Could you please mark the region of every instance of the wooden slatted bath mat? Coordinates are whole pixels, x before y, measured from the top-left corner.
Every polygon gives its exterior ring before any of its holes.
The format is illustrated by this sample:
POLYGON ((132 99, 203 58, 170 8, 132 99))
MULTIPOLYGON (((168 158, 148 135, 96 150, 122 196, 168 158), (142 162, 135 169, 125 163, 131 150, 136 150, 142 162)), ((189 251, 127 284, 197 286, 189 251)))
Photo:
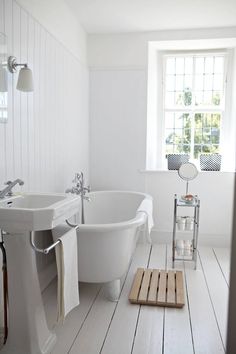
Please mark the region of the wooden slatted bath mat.
POLYGON ((138 268, 135 276, 131 290, 129 296, 129 301, 134 304, 141 304, 161 306, 171 307, 175 307, 180 308, 184 306, 184 288, 183 275, 182 271, 175 271, 171 270, 167 271, 155 269, 148 269, 138 268))

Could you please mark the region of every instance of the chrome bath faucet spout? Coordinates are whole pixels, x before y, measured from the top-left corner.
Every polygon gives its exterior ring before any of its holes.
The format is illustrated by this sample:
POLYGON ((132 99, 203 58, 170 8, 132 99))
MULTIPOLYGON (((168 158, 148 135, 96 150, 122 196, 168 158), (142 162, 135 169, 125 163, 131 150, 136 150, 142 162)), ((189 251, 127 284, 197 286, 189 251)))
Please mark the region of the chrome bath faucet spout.
POLYGON ((8 186, 7 187, 3 189, 0 193, 0 199, 2 199, 7 196, 11 196, 13 195, 12 188, 17 184, 21 185, 20 186, 24 185, 24 183, 21 179, 17 179, 13 182, 9 181, 4 184, 8 186))
POLYGON ((76 185, 71 188, 66 190, 66 192, 69 192, 80 195, 81 196, 85 199, 86 199, 85 195, 90 192, 90 186, 85 187, 85 182, 83 172, 82 172, 74 174, 76 175, 72 182, 76 185))
POLYGON ((90 198, 85 194, 90 192, 90 186, 85 187, 85 182, 83 172, 82 172, 74 174, 76 175, 72 182, 76 184, 71 188, 66 189, 66 193, 70 193, 79 195, 81 198, 81 223, 83 224, 85 223, 84 216, 84 200, 90 201, 90 198))

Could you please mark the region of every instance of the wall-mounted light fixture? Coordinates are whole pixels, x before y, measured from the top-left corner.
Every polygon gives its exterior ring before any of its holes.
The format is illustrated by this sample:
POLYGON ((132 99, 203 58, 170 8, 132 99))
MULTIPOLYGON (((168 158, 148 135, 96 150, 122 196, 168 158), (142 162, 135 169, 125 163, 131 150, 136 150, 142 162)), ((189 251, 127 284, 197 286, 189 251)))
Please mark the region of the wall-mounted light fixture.
POLYGON ((18 77, 18 79, 16 87, 18 90, 26 92, 31 92, 34 90, 33 83, 33 77, 31 69, 28 66, 26 62, 25 64, 17 63, 17 58, 13 56, 9 56, 11 57, 8 57, 7 65, 8 69, 11 73, 15 73, 17 71, 17 67, 21 67, 18 77))

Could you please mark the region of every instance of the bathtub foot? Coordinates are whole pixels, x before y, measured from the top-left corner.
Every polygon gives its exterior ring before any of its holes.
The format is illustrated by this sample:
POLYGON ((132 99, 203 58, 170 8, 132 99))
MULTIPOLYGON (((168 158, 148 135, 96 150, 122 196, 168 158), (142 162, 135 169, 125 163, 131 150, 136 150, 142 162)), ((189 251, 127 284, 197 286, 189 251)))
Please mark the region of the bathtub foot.
POLYGON ((120 279, 116 279, 116 280, 109 282, 105 284, 105 292, 107 299, 114 302, 118 302, 120 293, 120 279))

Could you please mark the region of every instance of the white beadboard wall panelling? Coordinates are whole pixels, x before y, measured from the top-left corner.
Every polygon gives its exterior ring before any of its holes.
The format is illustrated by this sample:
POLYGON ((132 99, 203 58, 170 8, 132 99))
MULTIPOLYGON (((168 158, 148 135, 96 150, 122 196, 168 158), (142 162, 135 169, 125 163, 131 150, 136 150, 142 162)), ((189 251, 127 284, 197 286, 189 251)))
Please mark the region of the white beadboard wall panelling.
MULTIPOLYGON (((21 159, 22 171, 21 178, 25 181, 25 185, 29 187, 29 177, 28 168, 29 164, 28 151, 28 97, 29 95, 25 93, 20 95, 20 106, 21 114, 20 112, 21 120, 21 159)), ((20 57, 19 59, 21 63, 28 62, 28 16, 24 10, 20 8, 20 57)))
MULTIPOLYGON (((14 100, 13 95, 13 76, 8 74, 8 121, 5 125, 6 135, 6 140, 4 152, 6 161, 6 165, 5 176, 1 176, 0 184, 8 178, 8 177, 13 178, 15 174, 14 169, 15 164, 14 163, 14 138, 13 109, 13 104, 14 100)), ((13 18, 13 6, 12 1, 5 1, 4 6, 5 33, 7 34, 7 43, 8 53, 13 53, 13 22, 12 24, 13 18)))
POLYGON ((16 187, 16 190, 49 192, 64 192, 66 188, 70 186, 75 172, 84 171, 86 179, 89 179, 88 116, 88 102, 89 76, 87 66, 79 60, 57 40, 14 0, 0 0, 0 31, 7 35, 8 55, 15 55, 19 62, 27 62, 33 71, 34 81, 34 93, 26 93, 17 91, 16 86, 18 74, 8 75, 9 87, 9 116, 7 124, 0 124, 0 184, 9 179, 22 178, 25 182, 24 187, 16 187))
MULTIPOLYGON (((27 144, 28 150, 28 176, 29 185, 28 187, 30 191, 34 187, 32 183, 35 179, 34 173, 35 167, 35 148, 34 144, 35 130, 34 107, 34 94, 30 94, 28 97, 28 104, 27 108, 28 112, 28 146, 27 144)), ((28 17, 28 34, 27 38, 28 44, 28 51, 27 55, 28 57, 28 61, 33 72, 35 78, 35 44, 34 40, 35 36, 35 24, 32 18, 28 17)))
MULTIPOLYGON (((14 180, 17 176, 22 178, 22 146, 21 141, 22 143, 21 130, 22 132, 21 123, 21 93, 16 89, 17 79, 18 76, 15 73, 13 76, 13 100, 14 98, 13 107, 13 118, 12 116, 14 127, 14 134, 13 138, 14 150, 14 180)), ((21 42, 21 33, 20 14, 21 10, 19 6, 13 1, 13 41, 12 52, 20 61, 21 55, 21 50, 20 46, 21 42)), ((10 181, 13 177, 9 177, 10 181)), ((11 119, 11 117, 8 118, 11 119)))
POLYGON ((34 48, 34 91, 33 95, 34 99, 34 175, 33 180, 35 185, 30 188, 33 190, 40 190, 40 177, 41 179, 40 172, 40 132, 39 128, 40 122, 40 94, 39 96, 40 90, 40 34, 40 26, 35 22, 34 43, 35 43, 34 48))
POLYGON ((38 131, 39 137, 39 163, 40 161, 39 170, 39 190, 42 190, 43 186, 43 177, 46 171, 45 168, 45 154, 44 154, 47 136, 50 133, 44 129, 44 125, 46 111, 45 108, 45 96, 46 89, 45 85, 46 85, 45 79, 46 75, 45 60, 45 48, 46 32, 44 28, 40 27, 40 39, 39 62, 39 89, 38 93, 39 97, 39 127, 38 131))
MULTIPOLYGON (((4 153, 5 144, 6 140, 6 132, 5 125, 2 124, 2 127, 0 127, 0 158, 1 160, 5 158, 4 153)), ((4 5, 3 0, 0 0, 0 33, 5 33, 5 29, 4 12, 4 5)), ((0 326, 3 327, 3 294, 1 290, 0 292, 0 318, 1 316, 0 322, 0 326)), ((5 175, 4 166, 4 164, 3 164, 0 170, 0 177, 4 175, 5 175)), ((2 272, 0 272, 0 284, 2 284, 2 272)), ((2 253, 0 253, 0 264, 2 264, 2 253)))
MULTIPOLYGON (((54 44, 51 40, 50 35, 46 32, 45 52, 47 54, 47 58, 45 54, 45 80, 47 80, 47 85, 45 85, 45 105, 47 109, 45 116, 45 123, 43 131, 47 131, 51 132, 50 138, 46 140, 45 145, 45 166, 42 170, 48 171, 50 175, 54 176, 54 173, 52 169, 52 165, 53 153, 51 148, 51 142, 53 139, 53 128, 52 121, 55 125, 53 114, 53 92, 54 94, 53 85, 54 71, 52 70, 53 66, 53 52, 54 44)), ((49 189, 53 188, 52 181, 51 179, 48 186, 49 189)))
MULTIPOLYGON (((12 180, 18 177, 23 179, 26 184, 22 187, 16 186, 14 190, 42 192, 64 192, 67 187, 71 186, 71 181, 76 171, 84 171, 86 179, 89 180, 89 154, 88 141, 89 125, 88 102, 89 76, 87 66, 69 51, 37 21, 14 0, 0 0, 0 31, 7 35, 8 54, 16 56, 19 62, 27 62, 32 70, 34 79, 34 92, 30 93, 18 92, 16 88, 18 74, 8 74, 9 93, 8 122, 0 125, 0 189, 5 180, 12 180)), ((43 288, 47 285, 55 274, 54 259, 54 254, 46 255, 37 255, 37 260, 40 282, 43 288)), ((39 233, 37 241, 44 247, 48 246, 52 241, 49 232, 46 236, 39 233)))
MULTIPOLYGON (((6 131, 5 126, 3 123, 0 128, 0 161, 2 161, 2 163, 0 167, 0 177, 1 175, 4 179, 6 175, 5 173, 6 167, 6 162, 4 153, 5 149, 5 145, 6 131)), ((5 28, 4 11, 4 1, 2 0, 0 0, 0 31, 1 33, 5 33, 5 28)))
POLYGON ((78 59, 83 65, 87 65, 87 35, 84 29, 80 24, 76 15, 67 4, 65 0, 49 0, 51 1, 43 0, 39 1, 27 0, 15 0, 18 4, 28 12, 29 16, 49 33, 51 38, 62 44, 67 51, 78 59))

